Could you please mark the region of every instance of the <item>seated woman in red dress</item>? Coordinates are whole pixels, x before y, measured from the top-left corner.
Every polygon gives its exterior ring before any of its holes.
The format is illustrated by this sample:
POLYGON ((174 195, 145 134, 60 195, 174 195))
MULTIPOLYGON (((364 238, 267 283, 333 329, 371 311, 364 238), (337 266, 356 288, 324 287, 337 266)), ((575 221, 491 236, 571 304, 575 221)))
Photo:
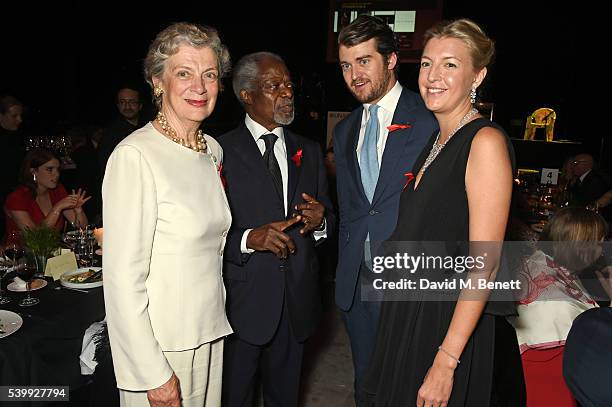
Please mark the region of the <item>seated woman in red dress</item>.
POLYGON ((520 349, 527 395, 527 407, 532 407, 548 405, 559 407, 574 407, 576 403, 563 378, 562 370, 563 356, 566 338, 575 318, 583 312, 598 306, 581 284, 577 274, 591 265, 601 256, 602 249, 598 242, 603 240, 607 232, 606 223, 600 215, 582 208, 566 208, 557 212, 545 227, 538 243, 538 250, 527 260, 520 275, 522 294, 517 307, 518 317, 508 318, 516 331, 520 349))
POLYGON ((21 171, 21 184, 16 190, 9 194, 4 206, 4 210, 6 217, 6 230, 5 243, 13 243, 6 240, 13 240, 20 235, 20 231, 43 223, 61 232, 64 226, 65 220, 82 225, 86 225, 88 220, 81 206, 91 198, 86 196, 86 192, 79 190, 69 195, 64 187, 59 183, 60 171, 60 162, 50 151, 35 149, 27 153, 21 171))

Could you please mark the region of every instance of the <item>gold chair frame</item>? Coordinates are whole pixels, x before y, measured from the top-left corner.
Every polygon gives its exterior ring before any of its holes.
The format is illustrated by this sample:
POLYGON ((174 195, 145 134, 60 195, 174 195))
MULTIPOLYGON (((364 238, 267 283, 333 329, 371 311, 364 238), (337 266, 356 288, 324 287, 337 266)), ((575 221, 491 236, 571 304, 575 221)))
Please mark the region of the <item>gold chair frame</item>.
POLYGON ((556 118, 556 114, 554 110, 549 108, 538 108, 527 118, 524 136, 524 140, 534 140, 537 127, 538 128, 545 128, 546 141, 549 142, 553 141, 554 135, 554 126, 556 118))

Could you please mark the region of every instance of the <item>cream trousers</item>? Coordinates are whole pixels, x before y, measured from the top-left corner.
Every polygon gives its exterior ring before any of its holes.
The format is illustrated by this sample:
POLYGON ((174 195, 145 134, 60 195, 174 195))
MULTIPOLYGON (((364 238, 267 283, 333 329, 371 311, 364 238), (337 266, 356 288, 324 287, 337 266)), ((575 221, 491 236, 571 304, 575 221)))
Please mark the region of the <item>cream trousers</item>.
MULTIPOLYGON (((224 339, 220 339, 213 342, 204 344, 195 349, 177 352, 163 352, 180 383, 182 402, 182 407, 219 407, 221 403, 222 368, 224 339)), ((146 392, 125 391, 120 389, 120 406, 125 407, 148 407, 149 405, 146 392)))

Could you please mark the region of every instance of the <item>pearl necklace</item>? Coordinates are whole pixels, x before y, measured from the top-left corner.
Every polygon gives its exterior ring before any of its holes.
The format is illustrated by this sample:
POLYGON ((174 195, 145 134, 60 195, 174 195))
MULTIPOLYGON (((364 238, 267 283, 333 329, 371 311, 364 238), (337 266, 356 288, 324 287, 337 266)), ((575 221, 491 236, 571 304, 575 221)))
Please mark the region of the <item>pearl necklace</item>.
POLYGON ((190 149, 199 153, 205 153, 207 150, 207 144, 204 136, 202 130, 199 129, 196 135, 196 143, 197 144, 193 145, 187 142, 183 139, 178 137, 176 131, 169 125, 165 116, 160 110, 157 114, 156 120, 162 129, 165 136, 166 136, 176 143, 182 146, 190 149))
POLYGON ((438 133, 435 141, 425 162, 421 168, 420 172, 423 174, 439 154, 454 134, 460 129, 471 119, 477 114, 479 113, 477 109, 472 108, 459 122, 455 129, 451 132, 445 142, 441 144, 437 144, 440 137, 440 130, 438 133))

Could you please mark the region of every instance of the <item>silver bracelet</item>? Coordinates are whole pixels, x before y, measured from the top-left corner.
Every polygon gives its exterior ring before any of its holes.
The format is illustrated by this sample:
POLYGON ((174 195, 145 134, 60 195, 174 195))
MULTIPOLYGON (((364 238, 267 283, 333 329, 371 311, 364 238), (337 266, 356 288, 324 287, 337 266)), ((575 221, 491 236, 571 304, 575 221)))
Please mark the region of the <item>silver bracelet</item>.
POLYGON ((456 361, 458 365, 462 363, 461 362, 458 358, 454 356, 450 353, 440 346, 438 346, 438 351, 441 351, 451 358, 456 361))

